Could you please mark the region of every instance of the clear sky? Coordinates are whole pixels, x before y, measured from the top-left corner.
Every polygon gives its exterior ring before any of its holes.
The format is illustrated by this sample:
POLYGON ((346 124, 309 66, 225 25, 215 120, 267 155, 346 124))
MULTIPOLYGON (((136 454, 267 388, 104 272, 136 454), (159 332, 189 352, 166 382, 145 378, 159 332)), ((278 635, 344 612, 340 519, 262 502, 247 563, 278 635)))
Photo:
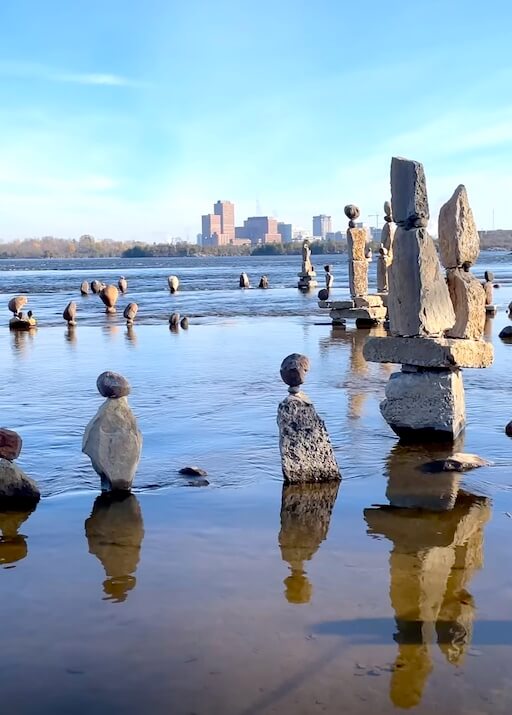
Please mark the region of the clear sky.
POLYGON ((363 219, 378 213, 382 224, 382 204, 389 194, 389 159, 394 153, 424 162, 435 230, 439 208, 459 183, 465 183, 480 229, 495 227, 512 228, 512 3, 508 0, 387 0, 64 0, 0 0, 0 239, 42 235, 73 237, 89 232, 99 238, 162 240, 174 235, 195 240, 201 217, 218 198, 235 202, 237 224, 257 209, 309 229, 313 213, 331 213, 335 228, 344 228, 343 206, 349 202, 360 204, 363 219))

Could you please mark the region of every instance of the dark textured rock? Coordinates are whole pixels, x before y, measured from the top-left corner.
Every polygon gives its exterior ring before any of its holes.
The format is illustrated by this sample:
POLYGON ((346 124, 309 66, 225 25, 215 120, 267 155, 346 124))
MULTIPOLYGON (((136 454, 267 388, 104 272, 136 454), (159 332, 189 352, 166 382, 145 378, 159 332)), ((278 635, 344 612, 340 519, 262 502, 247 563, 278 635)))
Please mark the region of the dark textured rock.
POLYGON ((261 289, 268 289, 269 285, 268 277, 266 275, 262 275, 264 276, 261 276, 258 287, 261 289))
POLYGON ((181 328, 185 330, 187 330, 189 326, 189 320, 187 316, 185 316, 181 319, 180 324, 181 328))
POLYGON ((180 314, 176 312, 175 312, 173 313, 172 313, 169 319, 169 323, 170 327, 172 330, 176 330, 179 328, 180 320, 180 314))
POLYGON ((35 482, 31 479, 15 464, 5 459, 0 458, 0 509, 35 505, 40 500, 40 492, 35 482))
POLYGON ((110 371, 105 371, 98 376, 97 381, 97 389, 103 397, 116 399, 129 395, 131 389, 128 380, 121 375, 110 371))
POLYGON ((0 428, 0 458, 10 461, 16 460, 21 451, 22 445, 22 440, 19 434, 12 430, 5 428, 0 428))
POLYGON ((187 466, 180 469, 179 473, 183 475, 190 476, 204 477, 208 476, 208 472, 197 466, 187 466))
POLYGON ((250 287, 250 283, 248 275, 244 272, 243 271, 240 275, 239 282, 239 287, 242 288, 248 288, 250 287))
POLYGON ((512 340, 512 326, 509 325, 504 327, 499 334, 499 338, 503 340, 512 340))
POLYGON ((279 441, 283 476, 286 483, 309 483, 340 480, 340 473, 324 422, 319 416, 310 400, 302 393, 289 395, 279 404, 277 419, 280 437, 279 441))
POLYGON ((306 375, 310 367, 310 360, 305 356, 300 354, 294 353, 287 356, 282 362, 280 368, 280 373, 282 380, 290 387, 289 391, 297 392, 300 387, 300 385, 304 383, 306 375))
POLYGON ((324 301, 328 300, 329 296, 329 290, 326 288, 324 288, 320 290, 318 294, 318 299, 322 301, 324 301))
POLYGON ((506 425, 505 430, 507 436, 512 437, 512 421, 511 421, 506 425))
POLYGON ((429 209, 425 175, 422 163, 400 157, 393 157, 391 164, 391 185, 393 216, 395 222, 407 230, 414 228, 427 227, 429 217, 429 209))

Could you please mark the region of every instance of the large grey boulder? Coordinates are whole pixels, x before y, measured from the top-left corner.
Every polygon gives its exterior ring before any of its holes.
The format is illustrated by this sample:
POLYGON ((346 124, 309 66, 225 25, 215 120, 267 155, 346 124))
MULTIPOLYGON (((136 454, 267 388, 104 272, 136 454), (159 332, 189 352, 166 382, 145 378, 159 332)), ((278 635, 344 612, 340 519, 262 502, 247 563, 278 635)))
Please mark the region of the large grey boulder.
POLYGON ((128 404, 126 396, 113 399, 107 399, 87 426, 83 438, 82 451, 90 457, 93 467, 100 477, 102 491, 127 491, 131 488, 140 458, 142 443, 142 435, 138 429, 136 419, 128 404))
POLYGON ((435 441, 442 440, 451 441, 459 435, 465 426, 465 404, 463 382, 460 370, 423 370, 416 368, 410 368, 411 371, 394 373, 387 384, 385 392, 386 397, 380 405, 381 413, 388 424, 402 440, 413 441, 435 441))
POLYGON ((477 278, 471 273, 460 268, 447 269, 447 283, 456 318, 455 324, 447 333, 447 337, 477 340, 482 338, 484 331, 486 313, 485 315, 486 296, 485 291, 477 278))
POLYGON ((37 503, 40 498, 40 492, 35 481, 28 477, 21 468, 14 463, 0 457, 0 509, 22 506, 31 506, 37 503))
POLYGON ((423 165, 418 162, 399 157, 393 157, 391 164, 391 189, 392 197, 391 202, 393 209, 393 218, 397 225, 407 229, 423 227, 428 226, 429 209, 425 175, 423 165))
POLYGON ((459 185, 450 199, 441 207, 438 224, 439 245, 441 260, 445 268, 455 268, 466 264, 471 265, 475 263, 479 255, 480 241, 473 215, 468 199, 466 190, 463 185, 459 185))
POLYGON ((399 336, 439 336, 455 325, 455 315, 444 275, 441 268, 433 240, 424 227, 407 230, 399 227, 396 232, 393 247, 393 261, 389 268, 389 295, 388 308, 391 334, 399 336))

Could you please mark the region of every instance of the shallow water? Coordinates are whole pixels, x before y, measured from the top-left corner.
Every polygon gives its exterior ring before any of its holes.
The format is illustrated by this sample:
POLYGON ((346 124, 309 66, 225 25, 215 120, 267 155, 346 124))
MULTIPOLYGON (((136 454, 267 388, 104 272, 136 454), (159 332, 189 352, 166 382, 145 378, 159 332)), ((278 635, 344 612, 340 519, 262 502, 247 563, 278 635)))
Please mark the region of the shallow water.
MULTIPOLYGON (((25 443, 18 463, 41 484, 44 498, 33 514, 0 514, 0 603, 4 614, 0 676, 2 698, 12 713, 139 712, 215 715, 270 713, 388 713, 413 706, 418 713, 509 714, 512 704, 512 583, 509 542, 512 534, 512 444, 502 429, 512 416, 509 397, 511 348, 496 337, 508 318, 503 309, 487 325, 487 338, 495 344, 495 364, 489 370, 464 370, 468 425, 461 449, 485 456, 496 464, 465 475, 427 476, 420 466, 443 452, 400 447, 377 409, 392 367, 365 363, 361 353, 368 330, 333 331, 309 297, 292 288, 296 257, 274 270, 274 259, 260 259, 254 274, 282 275, 283 286, 269 291, 236 290, 241 259, 220 259, 235 289, 198 291, 190 330, 171 334, 165 321, 145 316, 128 332, 119 316, 108 320, 94 296, 83 300, 95 308, 72 332, 55 316, 80 281, 75 268, 61 271, 62 291, 56 296, 41 289, 57 278, 25 271, 0 273, 3 293, 21 292, 5 280, 25 280, 41 324, 35 334, 0 332, 2 423, 20 432, 25 443), (306 353, 313 363, 305 387, 327 424, 344 477, 340 487, 282 488, 275 416, 278 402, 286 393, 278 373, 281 358, 293 351, 306 353), (84 426, 101 403, 94 381, 104 368, 123 372, 132 384, 131 402, 145 439, 134 495, 120 504, 97 499, 99 481, 80 449, 84 426), (208 470, 208 487, 178 474, 184 464, 197 464, 208 470), (406 502, 418 509, 389 508, 406 502)), ((507 305, 512 298, 512 265, 496 254, 484 258, 503 287, 496 291, 496 302, 507 305)), ((174 300, 156 283, 178 268, 170 264, 140 271, 139 281, 148 287, 148 306, 160 289, 167 314, 174 300)), ((179 300, 191 300, 184 276, 179 300)), ((343 257, 334 273, 343 284, 343 257)))

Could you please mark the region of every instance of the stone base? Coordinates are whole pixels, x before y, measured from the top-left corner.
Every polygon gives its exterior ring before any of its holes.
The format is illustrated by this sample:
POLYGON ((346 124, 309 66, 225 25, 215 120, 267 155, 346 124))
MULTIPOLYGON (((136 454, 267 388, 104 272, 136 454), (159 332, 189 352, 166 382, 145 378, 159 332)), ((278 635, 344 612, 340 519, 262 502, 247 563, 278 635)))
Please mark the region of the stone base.
POLYGON ((354 301, 355 303, 355 307, 359 308, 382 307, 383 305, 382 297, 376 294, 373 294, 362 297, 356 297, 354 301))
POLYGON ((316 273, 314 272, 311 274, 298 274, 299 278, 298 282, 297 287, 302 290, 309 290, 315 288, 318 284, 316 277, 316 273))
POLYGON ((9 327, 11 330, 26 331, 36 328, 37 324, 35 318, 24 318, 20 319, 20 318, 15 317, 9 320, 9 327))
POLYGON ((461 433, 465 426, 465 404, 462 374, 460 370, 427 370, 419 372, 397 372, 392 375, 386 387, 386 397, 380 405, 381 413, 386 421, 402 441, 412 442, 453 441, 461 433))
POLYGON ((346 321, 344 320, 368 321, 374 324, 382 323, 386 317, 386 308, 382 306, 378 307, 360 308, 338 309, 333 307, 330 312, 330 316, 333 322, 346 321))
POLYGON ((367 361, 372 362, 403 364, 413 365, 426 368, 451 368, 455 367, 482 368, 489 367, 493 362, 493 344, 478 340, 416 337, 412 338, 398 337, 369 337, 364 346, 363 355, 367 361))
POLYGON ((486 314, 492 316, 496 315, 496 314, 498 310, 498 306, 496 305, 487 305, 486 304, 485 309, 486 314))

